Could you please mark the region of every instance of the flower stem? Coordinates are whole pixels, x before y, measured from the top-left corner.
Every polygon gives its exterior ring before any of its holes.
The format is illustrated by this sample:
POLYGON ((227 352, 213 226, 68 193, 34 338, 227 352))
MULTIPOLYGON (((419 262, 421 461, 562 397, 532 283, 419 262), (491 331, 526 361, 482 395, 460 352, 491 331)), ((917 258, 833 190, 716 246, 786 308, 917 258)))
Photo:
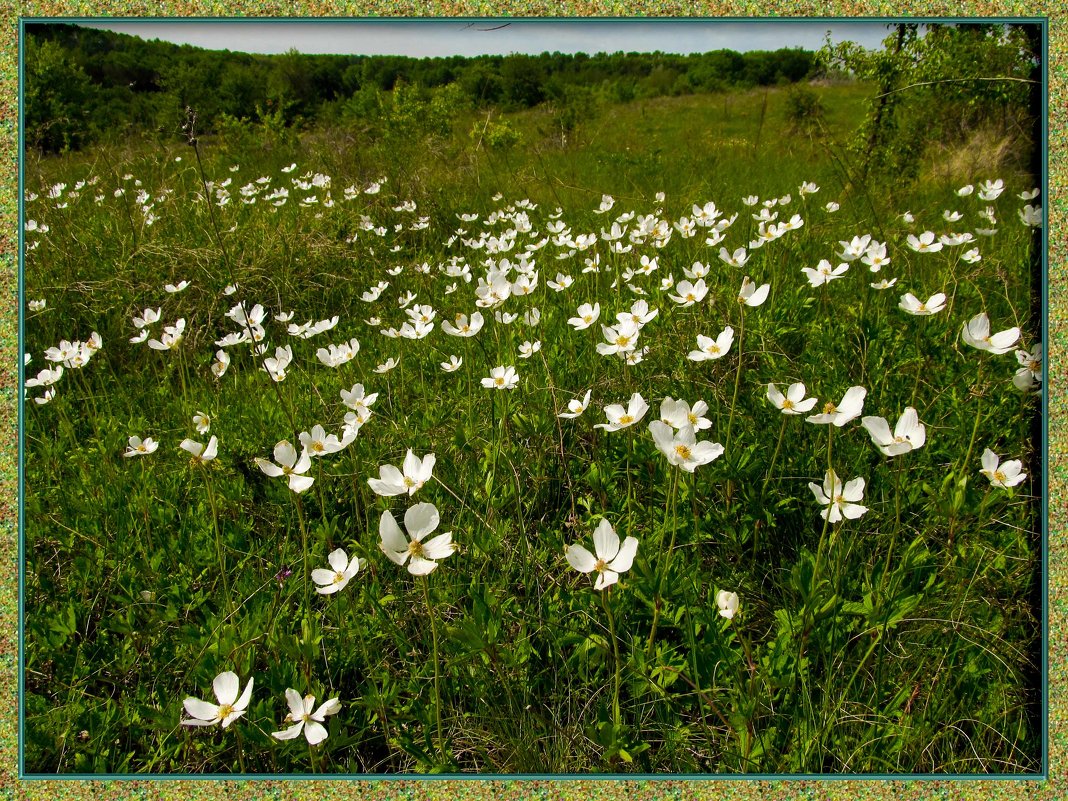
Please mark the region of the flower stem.
POLYGON ((441 711, 440 678, 438 647, 438 640, 434 615, 429 594, 429 583, 427 577, 423 575, 422 579, 424 595, 427 607, 432 633, 432 639, 434 670, 434 680, 435 712, 438 746, 443 761, 446 757, 442 728, 441 711))
POLYGON ((222 579, 230 616, 234 613, 233 601, 230 591, 227 571, 223 551, 217 506, 206 466, 203 462, 198 460, 198 464, 203 473, 204 480, 213 517, 217 555, 220 575, 222 579))
MULTIPOLYGON (((658 576, 656 593, 654 600, 654 614, 652 626, 646 648, 646 657, 651 656, 657 630, 662 604, 662 588, 664 577, 669 567, 671 553, 674 547, 677 529, 677 518, 675 514, 677 503, 677 494, 679 479, 679 470, 673 470, 672 490, 665 504, 665 526, 667 514, 670 514, 672 519, 672 533, 670 543, 667 552, 661 556, 662 568, 658 576)), ((662 544, 663 531, 661 531, 661 542, 662 544)))
POLYGON ((614 676, 613 709, 613 723, 618 727, 621 721, 620 705, 619 701, 621 680, 621 666, 619 654, 618 641, 614 620, 608 599, 611 589, 611 585, 602 592, 602 602, 608 619, 613 649, 615 671, 614 676))

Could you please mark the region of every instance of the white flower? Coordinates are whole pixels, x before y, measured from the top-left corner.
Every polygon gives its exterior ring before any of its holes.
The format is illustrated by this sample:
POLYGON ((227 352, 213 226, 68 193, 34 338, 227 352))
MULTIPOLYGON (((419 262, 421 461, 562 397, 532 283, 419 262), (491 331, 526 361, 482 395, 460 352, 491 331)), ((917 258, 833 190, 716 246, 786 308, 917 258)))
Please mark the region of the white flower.
POLYGON ((519 348, 519 356, 526 359, 530 358, 541 349, 541 342, 539 341, 532 342, 528 341, 524 341, 519 348))
POLYGON ((443 533, 423 542, 424 538, 436 529, 440 521, 436 507, 429 503, 420 503, 409 508, 404 515, 404 525, 411 539, 407 539, 390 512, 384 511, 380 520, 380 548, 387 557, 396 564, 403 565, 407 562, 407 570, 414 575, 427 575, 438 567, 438 561, 446 558, 455 552, 456 547, 452 542, 452 532, 443 533))
POLYGON ((641 420, 649 408, 647 403, 637 391, 631 397, 626 410, 621 404, 614 404, 607 406, 604 410, 609 423, 595 424, 595 428, 602 428, 608 431, 615 431, 628 427, 641 420))
POLYGON ((333 594, 343 589, 356 574, 361 566, 361 560, 354 556, 350 561, 345 550, 339 548, 328 554, 328 561, 330 569, 317 568, 312 571, 311 577, 317 586, 316 591, 320 594, 333 594))
POLYGON ((278 477, 285 476, 288 480, 289 489, 299 494, 310 488, 314 482, 313 478, 304 474, 311 468, 311 457, 306 448, 298 455, 294 446, 286 439, 276 444, 274 451, 274 463, 260 457, 254 460, 262 472, 271 477, 278 477))
POLYGON ((395 368, 399 363, 399 358, 395 359, 391 357, 384 362, 378 365, 374 368, 374 372, 381 374, 386 373, 395 368))
POLYGON ((738 302, 751 307, 757 307, 763 304, 767 298, 770 290, 770 284, 764 284, 759 287, 749 280, 749 276, 745 276, 738 295, 738 302))
POLYGON ((191 282, 183 280, 176 284, 166 284, 164 288, 167 292, 172 294, 180 292, 187 288, 191 282))
POLYGON ((1027 474, 1022 469, 1022 462, 1017 459, 1008 461, 999 466, 999 457, 987 447, 981 458, 983 467, 980 472, 989 479, 992 487, 1011 488, 1026 480, 1027 474))
POLYGON ((837 406, 829 402, 825 404, 821 413, 806 418, 806 421, 818 424, 834 424, 837 428, 842 426, 859 416, 862 410, 867 391, 863 386, 853 386, 846 391, 841 402, 837 406))
POLYGON ((614 529, 606 519, 602 518, 593 535, 595 555, 580 545, 565 546, 565 558, 572 567, 583 573, 597 572, 594 589, 600 591, 618 582, 619 574, 631 569, 638 545, 638 539, 629 536, 621 543, 614 529))
POLYGON ((767 390, 767 396, 770 402, 784 414, 797 415, 809 412, 817 402, 816 397, 804 398, 806 389, 803 383, 798 382, 790 385, 785 396, 778 390, 774 384, 769 384, 767 390))
POLYGON ((911 293, 907 293, 900 298, 899 304, 899 308, 910 314, 917 316, 923 316, 932 315, 944 309, 947 298, 944 293, 939 292, 933 295, 922 303, 916 296, 911 293))
POLYGON ((676 434, 671 426, 660 420, 650 421, 649 428, 657 447, 672 466, 677 466, 687 472, 694 472, 696 467, 709 463, 724 453, 724 447, 718 443, 706 442, 697 443, 695 429, 690 425, 683 426, 676 434))
POLYGON ((846 483, 844 490, 842 483, 833 470, 827 470, 822 488, 812 481, 808 485, 818 503, 826 507, 821 510, 821 516, 830 523, 836 523, 844 518, 855 519, 867 512, 868 508, 858 503, 862 499, 865 481, 862 477, 857 477, 846 483))
POLYGON ((507 389, 514 389, 518 383, 518 376, 513 366, 499 366, 491 369, 489 376, 481 379, 481 385, 486 388, 507 389))
POLYGON ((569 400, 568 405, 569 412, 560 413, 558 416, 562 418, 576 418, 581 415, 589 406, 592 390, 587 390, 583 399, 581 402, 576 399, 569 400))
POLYGON ((308 743, 316 746, 327 738, 328 732, 324 725, 326 717, 337 713, 342 707, 337 697, 328 700, 313 712, 315 697, 309 694, 303 698, 293 689, 287 689, 285 694, 290 711, 284 722, 295 722, 293 726, 278 732, 273 732, 272 736, 280 740, 288 740, 296 738, 303 730, 308 743))
POLYGON ((695 283, 685 280, 679 281, 674 288, 677 295, 669 295, 668 297, 682 307, 686 307, 691 306, 703 300, 709 291, 703 279, 698 279, 695 283))
POLYGON ((925 231, 918 237, 911 234, 907 236, 907 244, 914 251, 922 253, 931 253, 940 251, 943 247, 942 241, 938 241, 935 234, 930 231, 925 231))
POLYGON ((235 673, 228 671, 217 675, 213 682, 213 690, 219 705, 213 704, 190 697, 186 698, 183 705, 190 718, 181 721, 182 725, 193 726, 210 726, 218 723, 224 729, 245 713, 251 698, 253 680, 251 676, 239 699, 240 681, 235 673))
POLYGON ((133 323, 136 328, 141 329, 158 321, 161 315, 161 308, 154 309, 146 308, 143 312, 141 316, 134 316, 133 323))
POLYGON ((718 609, 719 615, 728 619, 732 619, 739 609, 739 598, 736 593, 721 590, 716 593, 716 602, 718 609))
POLYGON ((450 355, 449 361, 440 363, 442 370, 446 372, 454 372, 460 368, 462 364, 462 358, 455 355, 450 355))
POLYGON ((873 416, 862 417, 862 425, 870 434, 874 443, 883 454, 889 457, 896 456, 922 447, 926 439, 925 426, 919 422, 916 410, 907 406, 891 434, 888 422, 885 418, 873 416))
POLYGON ((207 445, 202 444, 190 439, 185 439, 181 442, 179 447, 191 454, 195 462, 205 463, 216 458, 218 451, 218 444, 217 437, 212 435, 207 445))
POLYGON ((154 441, 150 436, 143 439, 137 436, 130 436, 128 442, 128 448, 122 455, 127 458, 137 456, 147 455, 155 452, 158 448, 158 442, 154 441))
POLYGON ((962 338, 964 342, 978 349, 998 355, 1005 354, 1012 350, 1019 339, 1021 332, 1017 326, 994 334, 990 334, 990 322, 987 313, 983 312, 970 319, 962 328, 962 338))
POLYGON ((695 361, 700 361, 718 359, 725 355, 733 342, 733 330, 732 326, 728 326, 714 339, 701 335, 696 336, 698 349, 689 352, 688 359, 695 361))
POLYGON ((1022 209, 1018 210, 1019 217, 1022 223, 1030 227, 1040 227, 1042 224, 1042 206, 1025 205, 1022 209))
POLYGON ((828 260, 822 259, 818 264, 816 269, 808 268, 801 268, 809 282, 811 287, 818 287, 828 283, 832 280, 842 277, 849 268, 848 263, 840 263, 837 267, 833 267, 828 260))
POLYGON ((436 460, 435 454, 431 453, 422 458, 415 456, 412 450, 408 449, 401 469, 391 465, 380 465, 380 479, 368 478, 368 484, 377 495, 389 497, 404 494, 411 496, 430 480, 436 460))
POLYGON ((569 318, 568 323, 576 330, 582 330, 590 327, 599 318, 600 310, 599 302, 591 306, 588 302, 579 306, 576 317, 569 318))

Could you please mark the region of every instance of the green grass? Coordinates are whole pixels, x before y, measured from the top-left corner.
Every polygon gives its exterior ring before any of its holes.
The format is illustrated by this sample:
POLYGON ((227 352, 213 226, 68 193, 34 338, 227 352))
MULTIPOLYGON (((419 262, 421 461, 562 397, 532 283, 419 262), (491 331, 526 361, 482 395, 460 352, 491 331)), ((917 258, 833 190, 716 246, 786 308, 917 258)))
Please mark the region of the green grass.
POLYGON ((999 234, 926 256, 905 247, 908 232, 975 229, 983 203, 934 184, 845 187, 846 141, 867 97, 864 87, 823 87, 825 133, 811 137, 788 128, 781 91, 653 100, 600 108, 562 143, 544 108, 506 118, 521 137, 513 148, 478 150, 468 133, 486 118, 461 120, 453 137, 396 136, 374 143, 347 129, 322 129, 253 149, 246 140, 200 142, 208 180, 232 179, 230 203, 208 214, 193 148, 172 141, 141 142, 28 164, 26 216, 50 227, 26 258, 27 299, 47 298, 47 309, 26 314, 27 378, 45 367, 44 349, 99 331, 105 344, 83 369, 67 369, 50 405, 26 404, 26 764, 28 772, 823 772, 1018 773, 1038 770, 1038 477, 1007 491, 978 474, 984 447, 1033 471, 1035 398, 1013 388, 1014 356, 984 354, 960 341, 962 323, 986 310, 996 331, 1018 324, 1029 348, 1039 329, 1030 304, 1030 232, 1015 216, 1030 178, 1004 173, 1007 189, 996 202, 999 234), (732 251, 756 235, 749 195, 793 198, 779 219, 801 214, 804 226, 753 252, 744 270, 725 266, 699 236, 610 255, 605 244, 558 262, 552 242, 533 254, 540 278, 534 295, 505 302, 516 323, 488 321, 473 340, 445 336, 440 322, 475 311, 473 291, 489 253, 445 241, 461 225, 474 237, 492 212, 530 198, 529 222, 542 238, 556 206, 575 233, 598 232, 627 209, 676 221, 710 199, 736 220, 722 244, 732 251), (834 429, 783 416, 765 399, 766 384, 797 381, 824 404, 858 383, 868 390, 863 413, 895 420, 911 404, 928 430, 926 445, 892 460, 880 455, 858 420, 834 429), (380 396, 350 447, 312 467, 315 486, 298 497, 253 462, 317 423, 337 434, 345 411, 338 394, 359 381, 380 396), (218 337, 238 328, 223 315, 238 300, 294 313, 294 324, 340 316, 337 328, 304 342, 268 316, 270 348, 292 344, 295 359, 285 380, 274 385, 242 345, 221 381, 210 375, 218 337), (660 313, 639 335, 651 352, 634 368, 596 353, 601 327, 575 332, 566 322, 581 302, 599 301, 604 325, 637 299, 616 276, 646 255, 660 260, 652 276, 633 278, 660 313), (458 548, 424 582, 386 559, 378 547, 380 514, 432 501, 458 548), (665 396, 708 403, 711 427, 697 438, 725 444, 724 456, 688 475, 670 467, 646 430, 665 396), (640 543, 634 565, 603 595, 564 560, 565 545, 585 545, 601 517, 640 543), (181 727, 183 698, 212 700, 211 679, 225 670, 256 682, 247 713, 227 729, 181 727), (323 745, 279 741, 287 688, 342 702, 323 745), (864 232, 886 244, 892 262, 876 277, 860 261, 824 289, 811 289, 801 273, 864 232), (822 482, 829 460, 843 480, 865 477, 865 516, 826 527, 807 482, 822 482), (377 498, 366 482, 410 450, 436 454, 435 478, 411 497, 377 498), (129 343, 133 316, 149 306, 188 324, 179 349, 160 352, 129 343), (339 595, 309 595, 306 575, 339 546, 367 562, 339 595), (409 289, 438 312, 433 333, 424 340, 386 339, 377 330, 405 321, 395 299, 409 289), (658 286, 698 261, 711 265, 707 300, 679 309, 658 286), (220 456, 200 471, 178 447, 198 410, 210 414, 220 456), (301 208, 289 179, 312 171, 331 175, 334 206, 301 208), (615 433, 593 428, 636 391, 652 406, 639 425, 615 433), (291 190, 284 207, 242 204, 237 189, 262 175, 291 190), (736 339, 724 359, 694 363, 685 354, 730 324, 736 339), (914 318, 896 307, 902 293, 950 296, 943 313, 914 318), (354 361, 334 370, 318 363, 315 349, 354 338, 362 345, 354 361), (735 299, 744 274, 772 287, 766 304, 743 311, 735 299), (438 267, 458 254, 476 278, 448 295, 438 267), (514 391, 483 390, 479 381, 498 365, 515 365, 521 380, 514 391), (61 210, 45 198, 49 185, 99 178, 61 210), (130 435, 155 437, 159 451, 134 460, 121 457, 130 435), (730 621, 717 614, 716 591, 738 592, 742 611, 730 621), (134 178, 157 200, 149 227, 134 202, 134 178), (388 176, 381 193, 343 200, 343 188, 388 176), (555 416, 592 387, 592 406, 574 421, 555 416), (577 280, 560 295, 545 286, 560 270, 577 280), (391 283, 375 305, 359 297, 380 279, 391 283), (382 238, 359 227, 362 214, 388 229, 382 238), (531 360, 516 358, 526 339, 543 343, 531 360), (594 251, 602 257, 600 274, 580 272, 594 251), (464 359, 452 375, 437 366, 452 353, 464 359), (385 376, 372 369, 391 355, 402 361, 385 376), (594 214, 603 193, 617 198, 609 214, 594 214), (885 292, 867 286, 880 275, 899 279, 885 292), (941 220, 943 208, 967 213, 954 227, 941 220), (184 278, 191 288, 169 296, 162 285, 184 278), (536 328, 522 320, 531 305, 542 311, 536 328), (414 215, 391 208, 407 198, 419 204, 414 215), (802 180, 820 185, 817 195, 798 196, 802 180), (959 259, 973 245, 983 254, 975 265, 959 259))

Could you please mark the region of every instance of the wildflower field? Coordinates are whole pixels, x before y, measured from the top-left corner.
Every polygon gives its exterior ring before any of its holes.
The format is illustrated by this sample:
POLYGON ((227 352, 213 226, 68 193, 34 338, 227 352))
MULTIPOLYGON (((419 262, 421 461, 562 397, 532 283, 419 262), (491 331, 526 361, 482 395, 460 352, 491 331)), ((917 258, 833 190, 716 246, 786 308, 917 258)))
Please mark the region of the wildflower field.
POLYGON ((872 88, 850 84, 819 89, 828 116, 822 133, 796 131, 785 116, 782 90, 629 101, 579 126, 566 142, 545 132, 540 110, 471 123, 477 134, 359 149, 341 131, 317 130, 280 140, 198 135, 193 115, 183 133, 25 161, 25 759, 29 773, 548 773, 1037 772, 1039 765, 1040 440, 1041 316, 1032 266, 1042 211, 1037 178, 1016 167, 910 180, 848 181, 841 148, 872 88), (476 127, 522 137, 490 147, 476 127))

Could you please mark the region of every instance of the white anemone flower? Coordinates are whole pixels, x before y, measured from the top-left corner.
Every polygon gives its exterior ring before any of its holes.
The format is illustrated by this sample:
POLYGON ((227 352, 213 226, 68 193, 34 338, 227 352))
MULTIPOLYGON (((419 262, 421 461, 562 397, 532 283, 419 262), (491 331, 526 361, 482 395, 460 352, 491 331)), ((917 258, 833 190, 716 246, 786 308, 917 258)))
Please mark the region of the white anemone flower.
POLYGON ((768 384, 767 395, 769 401, 784 414, 791 415, 797 415, 809 412, 817 402, 816 397, 804 398, 806 390, 804 383, 797 382, 789 386, 785 396, 776 388, 775 384, 768 384))
POLYGON ((941 311, 945 308, 947 298, 944 293, 939 292, 931 296, 925 301, 921 302, 916 296, 911 293, 904 294, 900 299, 899 304, 899 308, 915 316, 925 316, 932 315, 941 311))
POLYGON ((649 409, 648 404, 637 391, 631 397, 626 408, 619 404, 612 404, 605 407, 604 411, 609 422, 596 424, 595 428, 601 428, 607 431, 615 431, 628 427, 641 420, 649 409))
POLYGON ((391 561, 402 566, 407 562, 407 570, 413 575, 427 575, 438 567, 438 561, 446 558, 456 551, 456 547, 452 542, 452 532, 440 534, 424 542, 424 538, 438 527, 440 520, 436 507, 429 503, 420 503, 409 508, 404 515, 404 525, 409 537, 405 535, 390 512, 384 511, 380 520, 380 548, 391 561))
POLYGON ((499 366, 491 369, 489 376, 481 379, 481 385, 486 388, 495 389, 513 389, 517 386, 519 379, 514 367, 512 366, 499 366))
POLYGON ((727 619, 732 619, 737 613, 739 609, 739 597, 736 593, 722 590, 716 593, 716 602, 719 615, 727 619))
POLYGON ((682 399, 676 400, 670 397, 665 397, 661 403, 660 410, 660 421, 677 430, 690 426, 698 431, 710 428, 713 423, 704 416, 708 411, 708 404, 702 400, 695 402, 691 408, 689 403, 682 399))
POLYGON ((611 524, 603 518, 593 533, 594 547, 593 555, 581 545, 565 546, 565 558, 572 567, 583 573, 597 572, 594 590, 603 590, 618 582, 620 574, 630 569, 636 554, 638 543, 636 538, 628 536, 622 543, 611 524))
POLYGON ((863 386, 853 386, 846 391, 841 402, 836 405, 829 402, 825 404, 821 413, 807 417, 806 421, 818 424, 832 424, 837 427, 841 427, 861 414, 867 391, 863 386))
POLYGON ((822 487, 813 482, 808 484, 818 503, 825 507, 821 512, 821 516, 830 523, 836 523, 843 519, 855 519, 867 512, 868 508, 858 503, 862 500, 865 481, 862 477, 855 478, 843 485, 833 470, 827 470, 822 487))
POLYGON ((187 438, 182 441, 179 447, 189 453, 195 462, 204 463, 214 460, 218 452, 218 442, 217 437, 213 435, 206 445, 187 438))
POLYGON ((686 424, 676 433, 672 427, 660 420, 650 421, 649 429, 658 448, 672 466, 677 466, 687 472, 693 473, 697 467, 709 463, 723 454, 724 448, 722 444, 705 441, 698 444, 694 427, 686 424))
POLYGON ((943 245, 932 231, 925 231, 918 237, 911 234, 907 236, 907 243, 910 248, 916 252, 923 253, 932 253, 940 251, 943 247, 943 245))
POLYGON ((990 334, 990 322, 987 313, 983 312, 970 319, 962 328, 962 338, 964 342, 978 349, 997 355, 1005 354, 1013 350, 1020 337, 1021 331, 1017 326, 994 334, 990 334))
POLYGON ((862 425, 870 434, 874 443, 883 454, 889 457, 900 455, 919 448, 925 444, 926 439, 925 426, 919 422, 916 410, 912 407, 906 407, 892 433, 885 418, 873 416, 862 417, 862 425))
POLYGON ((286 439, 276 444, 274 451, 274 463, 260 457, 255 458, 255 462, 262 472, 271 477, 286 477, 291 490, 299 494, 310 488, 314 482, 314 477, 305 475, 311 466, 311 458, 307 448, 303 449, 299 455, 293 445, 286 439))
POLYGON ((217 380, 224 375, 230 364, 231 360, 229 356, 225 351, 220 349, 216 354, 216 361, 211 364, 211 372, 217 380))
POLYGON ((420 459, 409 448, 400 469, 390 464, 379 466, 380 477, 368 479, 368 484, 377 495, 389 497, 404 494, 413 495, 430 480, 436 460, 435 454, 430 453, 420 459))
POLYGON ((309 694, 303 698, 292 688, 286 690, 285 695, 290 711, 283 722, 295 722, 288 728, 271 734, 278 740, 288 740, 296 738, 303 731, 309 745, 316 745, 324 741, 329 735, 324 725, 326 717, 337 713, 342 707, 337 697, 329 699, 313 712, 315 697, 309 694))
POLYGON ((460 368, 462 364, 462 358, 455 355, 450 355, 449 361, 440 363, 441 369, 446 372, 454 372, 460 368))
POLYGON ((708 292, 708 288, 703 279, 699 279, 693 283, 687 280, 681 280, 674 286, 674 291, 678 293, 677 295, 668 294, 668 297, 683 308, 691 306, 702 301, 706 296, 708 292))
POLYGON ((562 418, 576 418, 582 415, 589 405, 592 392, 592 389, 586 392, 582 401, 575 399, 569 400, 568 405, 568 412, 561 412, 558 416, 562 418))
POLYGON ((356 555, 350 560, 345 550, 338 548, 330 553, 327 558, 330 569, 320 568, 312 570, 311 577, 313 582, 317 585, 316 590, 319 594, 332 594, 341 591, 356 574, 362 565, 362 561, 356 555))
POLYGON ((592 305, 585 303, 578 307, 577 313, 576 317, 569 318, 568 323, 576 330, 583 330, 590 327, 599 318, 600 312, 599 302, 592 305))
POLYGON ((1022 483, 1028 475, 1022 469, 1022 461, 1017 459, 1011 460, 1001 464, 998 455, 988 448, 985 448, 981 460, 983 466, 980 473, 988 478, 992 487, 1010 488, 1022 483))
POLYGON ((841 263, 836 267, 832 267, 831 263, 825 259, 821 259, 816 268, 801 268, 803 272, 808 280, 811 287, 818 287, 843 276, 849 270, 849 264, 845 262, 841 263))
POLYGON ((738 302, 750 307, 757 307, 763 304, 766 300, 769 294, 770 288, 770 284, 766 283, 757 287, 755 283, 751 282, 749 276, 745 276, 741 287, 738 294, 738 302))
POLYGON ((229 670, 216 676, 213 682, 213 689, 218 705, 190 697, 186 698, 183 705, 190 718, 180 721, 183 726, 208 726, 219 724, 224 729, 244 714, 250 701, 253 685, 253 678, 249 678, 243 693, 238 697, 240 686, 239 676, 229 670))
POLYGON ((160 445, 150 437, 142 439, 137 436, 130 436, 128 442, 128 448, 122 455, 127 458, 131 457, 147 455, 155 452, 160 445))
POLYGON ((698 349, 689 352, 688 359, 694 361, 701 361, 718 359, 726 355, 733 341, 734 329, 728 325, 715 339, 702 335, 696 337, 698 349))

